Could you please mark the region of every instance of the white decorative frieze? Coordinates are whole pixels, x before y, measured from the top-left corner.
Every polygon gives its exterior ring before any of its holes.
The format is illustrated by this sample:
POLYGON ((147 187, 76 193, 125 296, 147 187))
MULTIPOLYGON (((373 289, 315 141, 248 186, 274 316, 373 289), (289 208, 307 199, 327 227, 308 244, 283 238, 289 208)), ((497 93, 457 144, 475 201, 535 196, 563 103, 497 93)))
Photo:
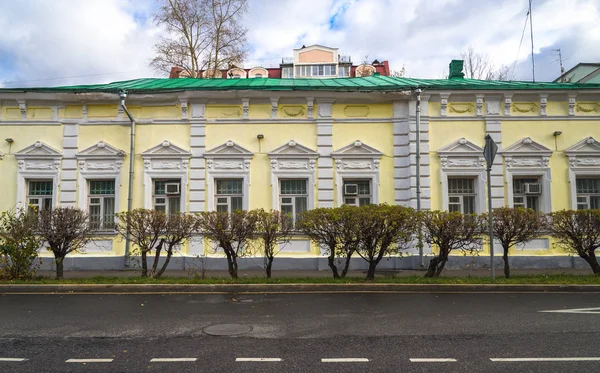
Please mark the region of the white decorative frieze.
POLYGON ((485 113, 489 116, 494 116, 501 115, 500 102, 499 100, 486 100, 486 109, 487 113, 485 113))
POLYGON ((271 119, 276 119, 278 116, 278 104, 279 98, 270 98, 271 104, 271 119))
POLYGON ((181 109, 181 119, 185 119, 184 120, 188 119, 188 103, 187 99, 180 99, 181 109))
POLYGON ((17 193, 16 197, 17 203, 17 207, 23 207, 26 203, 27 181, 34 180, 52 180, 53 184, 52 205, 57 206, 58 182, 61 160, 63 156, 62 153, 42 142, 38 141, 33 144, 15 153, 18 167, 17 172, 17 193))
POLYGON ((482 116, 483 114, 483 109, 484 95, 476 95, 476 115, 478 116, 482 116))
POLYGON ((600 163, 600 142, 591 137, 587 137, 564 151, 569 160, 569 164, 571 168, 576 168, 597 167, 600 163))
POLYGON ((22 120, 26 120, 27 118, 27 105, 25 101, 23 100, 18 100, 19 109, 21 114, 21 118, 22 120))
POLYGON ((575 111, 576 101, 577 94, 569 94, 568 97, 568 114, 569 116, 573 116, 575 115, 575 111))
POLYGON ((444 117, 447 116, 447 110, 448 100, 450 96, 450 93, 440 93, 440 116, 444 117))
POLYGON ((511 114, 512 96, 513 95, 505 95, 504 98, 504 115, 506 116, 510 116, 511 114))
POLYGON ((313 97, 307 97, 307 118, 309 119, 313 119, 314 115, 313 113, 314 99, 313 97))
POLYGON ((469 141, 465 138, 461 138, 438 150, 438 156, 439 156, 442 168, 483 168, 485 164, 485 160, 483 156, 483 149, 480 147, 469 141))
POLYGON ((323 101, 319 101, 318 104, 318 110, 319 118, 331 118, 332 116, 332 102, 323 101))
POLYGON ((195 103, 191 103, 191 118, 194 119, 205 119, 206 104, 202 102, 193 102, 195 103))
POLYGON ((316 163, 319 153, 291 139, 290 141, 268 153, 271 164, 272 207, 274 209, 279 209, 279 179, 284 178, 305 179, 307 183, 308 199, 308 209, 314 208, 314 188, 316 177, 315 173, 316 163))
POLYGON ((503 154, 507 169, 512 168, 534 167, 543 168, 549 167, 549 159, 552 154, 552 150, 534 141, 529 136, 520 140, 514 144, 504 149, 503 154))
POLYGON ((362 179, 370 179, 372 187, 372 203, 379 203, 378 194, 379 196, 380 163, 383 153, 359 140, 357 140, 352 143, 333 152, 332 156, 334 160, 336 169, 337 202, 340 207, 343 203, 343 191, 341 190, 345 179, 351 178, 362 179))
POLYGON ((540 114, 541 116, 545 116, 547 115, 546 112, 547 103, 548 95, 546 94, 541 94, 540 97, 540 114))
POLYGON ((242 119, 248 119, 249 117, 249 107, 250 99, 248 98, 243 98, 242 101, 242 119))

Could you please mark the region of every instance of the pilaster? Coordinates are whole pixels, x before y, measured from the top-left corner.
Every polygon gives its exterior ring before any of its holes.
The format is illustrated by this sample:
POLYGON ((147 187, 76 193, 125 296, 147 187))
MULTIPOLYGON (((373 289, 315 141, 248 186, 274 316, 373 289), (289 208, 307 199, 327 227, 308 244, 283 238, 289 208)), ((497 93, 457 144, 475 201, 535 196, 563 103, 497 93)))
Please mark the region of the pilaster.
POLYGON ((78 123, 72 124, 63 124, 63 156, 61 168, 60 185, 60 207, 76 207, 77 166, 77 161, 76 156, 78 152, 78 123))
POLYGON ((332 110, 333 99, 324 99, 318 101, 317 133, 317 145, 320 155, 318 159, 318 191, 317 195, 318 203, 318 207, 334 207, 333 171, 332 146, 332 131, 333 127, 332 110))
MULTIPOLYGON (((500 116, 500 98, 488 98, 486 101, 486 118, 485 123, 486 129, 486 133, 490 135, 498 147, 498 152, 493 162, 490 176, 492 179, 487 181, 491 183, 492 208, 497 208, 505 206, 504 191, 504 184, 503 163, 501 154, 502 148, 502 122, 500 116)), ((504 97, 505 106, 510 98, 504 97)), ((508 112, 510 111, 510 101, 508 104, 509 105, 508 112)))
MULTIPOLYGON (((420 173, 421 209, 426 210, 431 208, 430 164, 429 148, 429 120, 428 103, 430 96, 421 94, 419 135, 420 139, 419 144, 417 144, 416 137, 417 133, 416 116, 416 100, 409 101, 409 116, 408 120, 409 130, 409 164, 410 186, 410 207, 417 208, 417 177, 416 173, 417 157, 417 145, 420 149, 420 173)), ((395 166, 402 166, 405 164, 397 164, 396 162, 395 166)))
POLYGON ((192 103, 191 117, 190 122, 190 143, 192 156, 190 162, 190 188, 189 213, 197 213, 205 211, 205 202, 206 198, 205 193, 206 186, 205 165, 205 160, 203 156, 205 151, 206 130, 205 103, 192 103))

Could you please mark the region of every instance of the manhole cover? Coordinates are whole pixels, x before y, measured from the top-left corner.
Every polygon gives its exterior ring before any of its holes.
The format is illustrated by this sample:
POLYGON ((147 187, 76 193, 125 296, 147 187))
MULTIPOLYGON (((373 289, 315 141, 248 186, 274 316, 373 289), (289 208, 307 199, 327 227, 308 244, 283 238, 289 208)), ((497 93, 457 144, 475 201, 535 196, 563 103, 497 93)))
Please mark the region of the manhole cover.
POLYGON ((215 336, 227 336, 243 334, 247 333, 252 331, 252 327, 248 325, 236 324, 219 324, 215 325, 209 326, 203 329, 204 333, 215 336))

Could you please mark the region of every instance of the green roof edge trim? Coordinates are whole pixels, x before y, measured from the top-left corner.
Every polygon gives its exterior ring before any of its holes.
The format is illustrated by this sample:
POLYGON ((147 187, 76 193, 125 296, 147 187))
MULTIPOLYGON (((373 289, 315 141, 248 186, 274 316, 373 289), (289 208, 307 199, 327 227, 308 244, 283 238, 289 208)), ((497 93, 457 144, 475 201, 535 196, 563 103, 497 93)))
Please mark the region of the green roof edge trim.
POLYGON ((451 79, 421 79, 379 76, 356 78, 310 79, 286 79, 264 78, 240 79, 204 79, 182 78, 178 79, 156 78, 146 78, 114 82, 106 84, 47 87, 17 88, 0 88, 0 93, 31 92, 64 93, 113 93, 124 91, 131 93, 155 93, 175 91, 223 91, 240 90, 263 91, 301 91, 380 92, 417 89, 415 88, 439 90, 579 90, 600 89, 600 84, 508 81, 490 81, 459 78, 451 79))

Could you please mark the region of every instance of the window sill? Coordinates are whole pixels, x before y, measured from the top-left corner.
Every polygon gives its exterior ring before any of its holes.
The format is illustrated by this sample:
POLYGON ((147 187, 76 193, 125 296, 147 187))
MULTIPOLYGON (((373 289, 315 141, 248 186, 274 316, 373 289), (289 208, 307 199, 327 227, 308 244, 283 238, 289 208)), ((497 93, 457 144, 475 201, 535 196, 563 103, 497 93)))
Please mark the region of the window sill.
POLYGON ((113 230, 96 230, 98 231, 94 231, 90 234, 93 236, 115 236, 119 233, 117 231, 113 230))

